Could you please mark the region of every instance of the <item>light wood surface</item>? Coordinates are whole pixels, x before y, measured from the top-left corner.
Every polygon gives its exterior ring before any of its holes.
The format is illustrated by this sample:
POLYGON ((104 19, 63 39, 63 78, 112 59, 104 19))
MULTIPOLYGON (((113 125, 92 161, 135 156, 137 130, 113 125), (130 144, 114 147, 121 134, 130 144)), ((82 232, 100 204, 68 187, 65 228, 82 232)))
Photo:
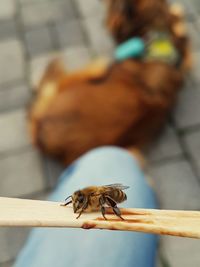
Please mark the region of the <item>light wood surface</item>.
POLYGON ((200 238, 200 211, 184 211, 164 210, 142 209, 121 209, 122 216, 125 220, 124 221, 115 216, 110 209, 106 209, 108 214, 106 216, 108 220, 104 220, 101 213, 83 213, 79 219, 76 219, 77 214, 74 214, 71 206, 63 207, 65 206, 60 206, 61 202, 55 202, 32 200, 12 198, 8 198, 0 197, 0 226, 7 226, 14 227, 12 226, 31 227, 67 227, 89 229, 95 228, 100 229, 134 231, 144 232, 165 235, 170 235, 195 238, 200 238))

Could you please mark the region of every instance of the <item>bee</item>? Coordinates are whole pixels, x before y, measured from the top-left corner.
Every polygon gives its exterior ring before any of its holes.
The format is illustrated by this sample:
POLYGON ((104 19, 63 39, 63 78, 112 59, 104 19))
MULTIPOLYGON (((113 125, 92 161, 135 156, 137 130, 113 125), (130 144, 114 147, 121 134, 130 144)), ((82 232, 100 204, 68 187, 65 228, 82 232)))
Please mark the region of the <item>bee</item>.
POLYGON ((111 207, 114 213, 123 220, 124 220, 121 215, 120 209, 117 206, 117 204, 122 202, 126 200, 127 198, 126 194, 122 191, 129 188, 130 187, 126 186, 116 183, 118 184, 113 184, 102 186, 93 186, 87 187, 81 190, 76 191, 70 196, 66 198, 64 204, 60 204, 63 206, 66 206, 71 203, 73 204, 73 209, 74 213, 80 213, 77 217, 77 219, 80 217, 83 212, 87 212, 98 211, 100 210, 105 220, 107 219, 105 216, 106 211, 105 206, 111 207))

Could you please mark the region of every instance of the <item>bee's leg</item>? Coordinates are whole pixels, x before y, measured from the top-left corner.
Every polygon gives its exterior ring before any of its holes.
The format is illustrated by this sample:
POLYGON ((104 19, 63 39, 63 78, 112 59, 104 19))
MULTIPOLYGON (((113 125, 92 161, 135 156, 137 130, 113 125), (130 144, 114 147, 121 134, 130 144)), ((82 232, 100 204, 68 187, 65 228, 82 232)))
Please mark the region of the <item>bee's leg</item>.
POLYGON ((105 215, 105 207, 103 206, 101 206, 101 211, 103 216, 106 221, 107 219, 105 215))
POLYGON ((102 197, 99 198, 99 203, 101 207, 101 211, 103 216, 106 221, 107 219, 105 216, 105 207, 103 206, 105 202, 104 198, 102 197))
POLYGON ((84 210, 85 209, 82 209, 79 214, 76 218, 77 220, 79 218, 84 210))
POLYGON ((125 219, 121 216, 121 212, 120 209, 116 206, 112 208, 114 209, 113 210, 115 214, 123 220, 125 219))
POLYGON ((125 219, 121 216, 121 211, 120 210, 117 206, 117 204, 113 199, 106 195, 105 197, 106 199, 107 204, 112 207, 113 211, 116 215, 117 216, 123 220, 125 219))
POLYGON ((79 214, 76 218, 77 219, 78 219, 86 208, 87 208, 88 204, 88 199, 85 199, 85 201, 84 205, 83 205, 81 210, 79 214))

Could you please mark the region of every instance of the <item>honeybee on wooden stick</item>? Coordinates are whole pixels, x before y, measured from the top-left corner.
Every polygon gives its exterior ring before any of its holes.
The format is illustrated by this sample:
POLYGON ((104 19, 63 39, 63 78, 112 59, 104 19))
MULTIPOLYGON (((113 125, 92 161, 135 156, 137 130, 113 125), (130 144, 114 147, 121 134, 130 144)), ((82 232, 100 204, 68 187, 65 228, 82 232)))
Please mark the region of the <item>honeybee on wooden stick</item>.
POLYGON ((72 202, 73 206, 74 213, 80 213, 77 217, 77 219, 80 217, 83 212, 101 211, 104 218, 106 220, 105 214, 106 212, 105 205, 112 208, 114 213, 123 220, 124 220, 121 214, 120 210, 117 206, 117 204, 122 202, 126 200, 127 198, 126 194, 122 191, 129 188, 128 186, 125 186, 121 184, 117 183, 118 184, 113 184, 102 186, 91 186, 75 192, 70 196, 66 198, 64 204, 60 204, 63 206, 66 206, 72 202))

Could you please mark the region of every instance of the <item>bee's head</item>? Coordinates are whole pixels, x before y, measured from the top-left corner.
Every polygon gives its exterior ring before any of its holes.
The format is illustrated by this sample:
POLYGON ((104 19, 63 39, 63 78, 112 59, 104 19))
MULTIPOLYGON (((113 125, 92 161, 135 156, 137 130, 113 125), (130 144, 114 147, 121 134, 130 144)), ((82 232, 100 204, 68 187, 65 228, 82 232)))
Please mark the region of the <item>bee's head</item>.
POLYGON ((123 42, 132 37, 136 36, 140 36, 144 34, 150 30, 155 27, 166 27, 166 24, 168 24, 169 16, 169 9, 166 0, 104 0, 104 1, 108 8, 107 19, 107 25, 115 40, 119 43, 123 42))
POLYGON ((83 206, 85 202, 85 196, 80 190, 73 193, 75 194, 72 195, 73 207, 74 213, 79 212, 80 210, 83 206))

